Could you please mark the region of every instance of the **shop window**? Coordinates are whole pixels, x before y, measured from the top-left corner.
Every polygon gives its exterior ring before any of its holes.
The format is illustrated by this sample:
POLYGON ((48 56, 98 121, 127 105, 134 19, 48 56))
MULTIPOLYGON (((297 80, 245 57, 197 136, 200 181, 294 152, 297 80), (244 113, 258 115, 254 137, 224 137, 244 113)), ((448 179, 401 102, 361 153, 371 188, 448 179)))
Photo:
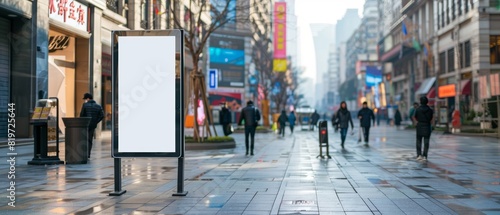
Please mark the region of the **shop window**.
POLYGON ((454 67, 455 61, 454 56, 455 52, 454 54, 454 48, 452 48, 448 50, 447 53, 448 57, 447 55, 448 62, 447 66, 447 70, 446 70, 448 73, 454 71, 454 67))
POLYGON ((490 36, 490 63, 493 64, 500 64, 500 36, 490 36))
POLYGON ((439 71, 441 71, 441 73, 446 73, 446 52, 443 52, 439 54, 439 71))
POLYGON ((470 41, 466 41, 464 44, 464 67, 470 67, 471 65, 471 46, 470 41))

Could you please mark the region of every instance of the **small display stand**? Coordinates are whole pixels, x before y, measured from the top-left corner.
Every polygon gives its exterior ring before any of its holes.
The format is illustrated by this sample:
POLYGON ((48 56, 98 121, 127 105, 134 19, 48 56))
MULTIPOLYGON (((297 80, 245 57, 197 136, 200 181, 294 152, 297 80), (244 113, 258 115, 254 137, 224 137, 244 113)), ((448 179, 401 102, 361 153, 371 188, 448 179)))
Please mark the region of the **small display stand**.
POLYGON ((59 109, 58 98, 52 96, 51 98, 38 100, 31 119, 31 124, 33 125, 34 147, 34 156, 32 160, 27 163, 30 165, 62 164, 65 163, 59 159, 59 109))

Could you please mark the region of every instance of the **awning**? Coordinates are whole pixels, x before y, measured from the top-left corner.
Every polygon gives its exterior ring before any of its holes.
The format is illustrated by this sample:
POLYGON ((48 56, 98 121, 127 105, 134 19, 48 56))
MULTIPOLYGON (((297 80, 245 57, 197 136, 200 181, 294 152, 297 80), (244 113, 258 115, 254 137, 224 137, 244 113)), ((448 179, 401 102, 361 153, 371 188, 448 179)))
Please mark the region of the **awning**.
POLYGON ((416 92, 415 94, 418 95, 423 95, 428 94, 428 93, 435 83, 436 77, 430 77, 432 78, 428 78, 423 81, 419 88, 416 92))
POLYGON ((461 95, 471 95, 471 81, 470 79, 468 80, 462 80, 461 83, 461 95))

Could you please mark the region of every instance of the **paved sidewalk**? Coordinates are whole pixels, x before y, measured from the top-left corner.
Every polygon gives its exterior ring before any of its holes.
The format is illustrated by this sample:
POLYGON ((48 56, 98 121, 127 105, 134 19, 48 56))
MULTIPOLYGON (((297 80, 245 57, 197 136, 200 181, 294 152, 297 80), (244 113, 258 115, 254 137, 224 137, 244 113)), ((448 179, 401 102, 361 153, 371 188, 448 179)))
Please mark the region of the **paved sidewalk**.
MULTIPOLYGON (((350 136, 344 151, 339 148, 338 134, 329 133, 333 159, 327 160, 317 159, 318 151, 316 132, 298 132, 293 136, 288 135, 281 139, 272 134, 258 134, 255 156, 244 156, 243 134, 233 134, 238 144, 236 149, 197 151, 188 151, 186 155, 185 188, 190 193, 185 197, 172 197, 176 187, 176 159, 160 158, 146 158, 122 159, 123 188, 128 192, 118 198, 106 195, 113 190, 113 160, 110 155, 110 137, 104 137, 94 148, 93 157, 89 164, 78 165, 31 166, 25 165, 32 157, 32 146, 18 146, 16 161, 16 208, 7 207, 7 197, 0 198, 0 214, 227 214, 500 214, 500 145, 497 139, 437 135, 432 137, 429 161, 425 163, 415 161, 414 131, 397 131, 392 127, 373 127, 370 147, 364 147, 356 143, 357 136, 350 136)), ((0 172, 6 173, 0 179, 0 183, 5 184, 2 196, 7 196, 5 189, 8 185, 7 148, 0 148, 0 172)))

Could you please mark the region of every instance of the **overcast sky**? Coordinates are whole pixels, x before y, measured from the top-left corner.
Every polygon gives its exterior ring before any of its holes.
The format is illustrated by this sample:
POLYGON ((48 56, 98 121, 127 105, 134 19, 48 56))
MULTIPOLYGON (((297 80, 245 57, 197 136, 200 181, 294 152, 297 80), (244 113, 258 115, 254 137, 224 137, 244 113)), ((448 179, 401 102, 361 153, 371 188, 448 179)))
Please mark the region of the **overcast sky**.
POLYGON ((298 20, 298 25, 300 32, 300 41, 299 48, 300 46, 301 66, 306 66, 306 76, 315 79, 315 68, 314 48, 310 26, 311 23, 330 23, 335 24, 345 13, 346 9, 351 8, 358 8, 360 14, 361 16, 364 0, 296 0, 296 13, 298 20))

